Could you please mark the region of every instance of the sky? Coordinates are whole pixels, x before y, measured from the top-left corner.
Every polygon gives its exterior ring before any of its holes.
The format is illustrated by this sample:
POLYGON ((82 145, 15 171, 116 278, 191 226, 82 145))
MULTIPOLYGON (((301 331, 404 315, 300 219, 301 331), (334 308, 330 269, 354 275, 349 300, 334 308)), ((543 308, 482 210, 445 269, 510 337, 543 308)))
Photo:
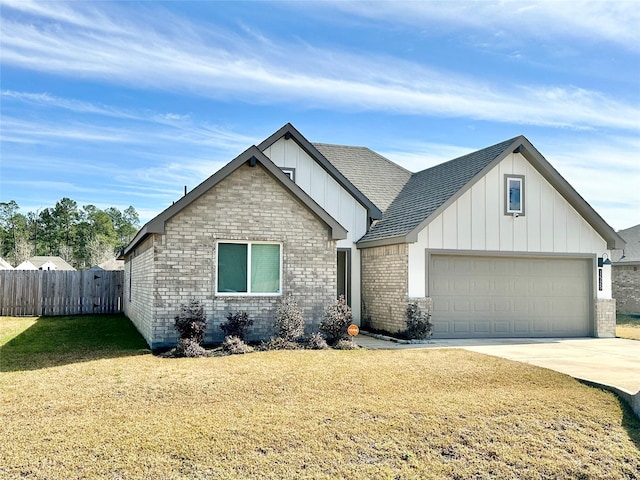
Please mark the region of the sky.
POLYGON ((54 206, 63 197, 102 208, 135 206, 143 224, 200 183, 253 144, 259 143, 289 121, 310 141, 368 147, 414 172, 519 135, 525 135, 555 168, 616 231, 640 223, 640 1, 492 1, 223 2, 215 1, 111 2, 0 0, 0 202, 15 200, 24 213, 54 206))

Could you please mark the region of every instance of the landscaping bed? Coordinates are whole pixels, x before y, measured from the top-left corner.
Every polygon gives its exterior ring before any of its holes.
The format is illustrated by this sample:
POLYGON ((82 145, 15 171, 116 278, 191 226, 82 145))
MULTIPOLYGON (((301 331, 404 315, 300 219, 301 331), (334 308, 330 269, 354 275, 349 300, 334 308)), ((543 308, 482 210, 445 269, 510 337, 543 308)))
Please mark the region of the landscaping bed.
POLYGON ((166 359, 148 354, 134 329, 123 335, 128 320, 118 316, 47 319, 0 319, 0 337, 6 342, 0 351, 0 417, 4 431, 0 449, 0 478, 66 479, 71 478, 156 479, 297 478, 460 478, 544 478, 626 479, 640 477, 640 423, 615 395, 580 384, 571 378, 548 370, 460 350, 347 351, 325 350, 272 351, 222 357, 166 359), (30 343, 45 335, 58 339, 35 348, 30 343), (106 348, 95 343, 92 328, 100 329, 106 348))

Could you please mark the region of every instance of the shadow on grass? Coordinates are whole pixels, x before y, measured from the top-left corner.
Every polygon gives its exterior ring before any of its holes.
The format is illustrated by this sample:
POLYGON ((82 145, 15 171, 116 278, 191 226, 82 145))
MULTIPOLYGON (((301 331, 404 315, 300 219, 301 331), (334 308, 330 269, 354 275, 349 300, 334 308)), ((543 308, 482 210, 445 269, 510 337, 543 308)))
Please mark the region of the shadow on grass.
POLYGON ((150 353, 147 344, 128 318, 123 315, 85 315, 79 316, 41 317, 32 325, 0 347, 0 372, 34 370, 63 365, 94 360, 146 354, 150 353))
POLYGON ((623 410, 623 416, 621 425, 627 432, 630 438, 638 450, 640 450, 640 418, 636 416, 631 407, 623 399, 619 399, 621 406, 623 410))

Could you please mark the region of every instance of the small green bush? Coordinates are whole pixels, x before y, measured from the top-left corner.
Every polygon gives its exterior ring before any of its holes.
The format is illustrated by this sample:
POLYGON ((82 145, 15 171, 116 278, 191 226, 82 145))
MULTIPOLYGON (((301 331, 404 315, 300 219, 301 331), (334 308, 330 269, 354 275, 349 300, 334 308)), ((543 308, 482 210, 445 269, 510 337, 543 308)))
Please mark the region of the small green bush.
POLYGON ((348 337, 347 330, 352 321, 352 314, 351 309, 347 304, 344 295, 341 295, 335 302, 326 308, 323 319, 319 326, 320 330, 324 335, 328 344, 333 346, 338 340, 348 337))
POLYGON ((302 313, 293 297, 289 296, 283 298, 277 309, 274 325, 279 337, 291 342, 295 341, 304 335, 304 327, 305 323, 302 313))
POLYGON ((253 352, 254 348, 246 344, 240 337, 236 336, 226 336, 222 344, 222 348, 224 352, 231 355, 240 354, 244 354, 253 352))
POLYGON ((304 344, 307 349, 318 350, 328 349, 329 347, 324 337, 319 333, 311 333, 304 338, 304 344))
POLYGON ((248 313, 241 311, 234 314, 230 312, 227 315, 227 321, 219 326, 225 334, 225 336, 239 337, 243 342, 246 337, 249 327, 253 325, 253 320, 249 318, 248 313))
POLYGON ((421 340, 428 339, 432 336, 433 325, 430 320, 430 315, 421 310, 417 303, 413 302, 408 304, 406 312, 406 320, 407 328, 404 334, 409 339, 417 339, 421 340))
POLYGON ((200 301, 193 299, 188 305, 182 304, 180 312, 174 319, 174 328, 178 331, 180 339, 187 339, 196 344, 200 345, 204 339, 206 328, 206 318, 203 305, 200 301))

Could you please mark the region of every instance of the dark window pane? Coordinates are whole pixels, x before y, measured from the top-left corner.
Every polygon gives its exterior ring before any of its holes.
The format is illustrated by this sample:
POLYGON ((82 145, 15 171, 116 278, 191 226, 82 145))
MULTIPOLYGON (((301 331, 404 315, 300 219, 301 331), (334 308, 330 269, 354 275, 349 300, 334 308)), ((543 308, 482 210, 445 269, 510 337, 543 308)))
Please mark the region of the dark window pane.
POLYGON ((247 292, 247 244, 222 243, 218 243, 218 292, 247 292))

